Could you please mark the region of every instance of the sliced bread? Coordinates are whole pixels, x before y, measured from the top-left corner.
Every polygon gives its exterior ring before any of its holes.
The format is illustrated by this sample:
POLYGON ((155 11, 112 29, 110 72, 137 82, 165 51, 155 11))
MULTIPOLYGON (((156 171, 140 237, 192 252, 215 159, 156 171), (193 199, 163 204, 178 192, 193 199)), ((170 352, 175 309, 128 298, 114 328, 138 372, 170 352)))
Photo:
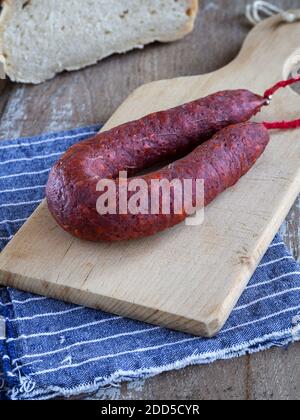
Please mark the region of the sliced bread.
POLYGON ((12 81, 38 84, 52 78, 59 72, 75 70, 94 64, 100 60, 114 53, 122 53, 145 45, 155 41, 168 42, 181 38, 192 30, 198 7, 198 0, 45 0, 4 0, 2 4, 3 8, 0 20, 0 59, 4 66, 4 71, 12 81))

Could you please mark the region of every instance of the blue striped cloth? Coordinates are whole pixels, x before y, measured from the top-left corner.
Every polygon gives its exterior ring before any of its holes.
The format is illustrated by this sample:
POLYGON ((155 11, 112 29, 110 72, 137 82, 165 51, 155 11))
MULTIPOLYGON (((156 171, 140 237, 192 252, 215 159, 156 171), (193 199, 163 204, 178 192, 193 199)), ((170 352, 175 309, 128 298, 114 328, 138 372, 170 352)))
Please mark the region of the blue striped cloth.
MULTIPOLYGON (((193 364, 205 364, 221 359, 231 358, 277 346, 285 346, 300 339, 300 268, 286 249, 278 235, 272 244, 231 316, 221 333, 215 339, 202 339, 109 314, 72 305, 7 288, 0 288, 0 390, 2 399, 46 399, 61 396, 71 396, 95 391, 104 386, 118 384, 122 381, 152 376, 168 370, 177 369, 193 364)), ((57 134, 0 142, 0 248, 4 247, 43 199, 48 173, 52 165, 69 146, 94 134, 100 127, 90 127, 57 134)))

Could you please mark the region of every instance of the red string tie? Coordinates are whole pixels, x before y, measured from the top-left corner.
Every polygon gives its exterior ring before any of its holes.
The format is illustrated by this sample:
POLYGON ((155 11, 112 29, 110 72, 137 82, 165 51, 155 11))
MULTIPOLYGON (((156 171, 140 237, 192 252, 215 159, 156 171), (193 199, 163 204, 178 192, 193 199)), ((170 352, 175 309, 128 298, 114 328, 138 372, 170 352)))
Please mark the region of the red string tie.
MULTIPOLYGON (((269 89, 265 92, 264 97, 270 101, 271 100, 273 95, 279 90, 295 84, 299 82, 300 82, 300 76, 284 81, 281 81, 269 89)), ((263 125, 268 129, 295 129, 300 128, 300 119, 296 119, 298 120, 289 121, 273 122, 263 122, 263 125)))

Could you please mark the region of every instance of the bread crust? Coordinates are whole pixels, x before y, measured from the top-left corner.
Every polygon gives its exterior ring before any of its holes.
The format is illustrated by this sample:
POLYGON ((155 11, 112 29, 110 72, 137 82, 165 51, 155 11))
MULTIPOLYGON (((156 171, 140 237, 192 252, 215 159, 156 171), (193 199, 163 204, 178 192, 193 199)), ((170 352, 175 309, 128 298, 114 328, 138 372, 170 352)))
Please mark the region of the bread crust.
POLYGON ((190 20, 187 24, 187 33, 191 32, 194 28, 195 21, 197 17, 199 9, 199 0, 190 0, 190 6, 189 11, 190 9, 190 15, 191 19, 190 20))
POLYGON ((0 12, 0 62, 4 67, 5 70, 6 66, 6 55, 4 49, 5 48, 3 42, 3 35, 6 27, 9 23, 12 17, 16 7, 17 3, 21 4, 26 2, 28 0, 0 0, 0 7, 1 5, 2 9, 0 12))
POLYGON ((0 63, 4 66, 4 70, 6 74, 6 60, 3 42, 3 36, 6 26, 10 21, 14 11, 15 7, 15 1, 17 0, 0 0, 0 4, 2 7, 2 9, 0 17, 0 63))
MULTIPOLYGON (((4 38, 4 33, 9 24, 18 5, 21 5, 27 2, 27 0, 0 0, 0 5, 2 9, 0 17, 0 65, 4 66, 4 71, 11 79, 13 81, 36 84, 41 83, 49 79, 50 78, 39 81, 35 80, 33 75, 32 80, 22 80, 22 78, 16 75, 17 69, 13 69, 8 70, 8 52, 5 51, 4 38)), ((199 8, 199 0, 186 0, 187 5, 186 12, 189 17, 185 25, 180 28, 180 30, 172 35, 160 36, 158 41, 163 43, 172 42, 180 39, 192 32, 199 8)), ((77 70, 80 68, 84 68, 92 63, 82 63, 83 66, 65 69, 68 71, 77 70)), ((127 52, 135 48, 135 47, 131 45, 128 45, 127 52)), ((139 44, 145 45, 151 41, 145 40, 139 44)), ((96 63, 102 59, 94 61, 96 63)))
POLYGON ((195 21, 197 17, 199 9, 199 1, 201 0, 187 0, 187 7, 186 11, 190 18, 184 27, 172 37, 160 38, 159 42, 166 43, 175 41, 181 39, 185 36, 192 32, 194 28, 195 21))

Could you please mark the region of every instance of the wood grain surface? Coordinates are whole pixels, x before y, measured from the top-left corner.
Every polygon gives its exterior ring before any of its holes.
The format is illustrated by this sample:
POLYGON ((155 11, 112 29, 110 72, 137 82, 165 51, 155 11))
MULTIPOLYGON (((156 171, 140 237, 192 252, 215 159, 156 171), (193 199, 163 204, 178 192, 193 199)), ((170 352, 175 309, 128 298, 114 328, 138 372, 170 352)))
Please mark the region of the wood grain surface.
MULTIPOLYGON (((4 139, 96 123, 106 120, 133 89, 146 82, 167 78, 205 73, 222 67, 234 58, 250 28, 243 15, 248 0, 225 0, 213 1, 203 0, 195 31, 183 41, 170 45, 154 45, 128 55, 109 58, 98 65, 76 73, 62 75, 54 80, 39 86, 14 85, 7 81, 2 81, 0 85, 0 138, 4 139)), ((143 383, 125 384, 119 390, 111 390, 94 398, 185 399, 299 399, 300 387, 300 374, 299 343, 286 350, 276 349, 267 352, 230 361, 216 363, 209 366, 192 367, 181 371, 164 374, 143 383)), ((300 207, 298 199, 281 230, 284 238, 298 260, 300 255, 299 224, 300 207)), ((285 8, 299 8, 299 0, 274 0, 275 3, 285 8)))

